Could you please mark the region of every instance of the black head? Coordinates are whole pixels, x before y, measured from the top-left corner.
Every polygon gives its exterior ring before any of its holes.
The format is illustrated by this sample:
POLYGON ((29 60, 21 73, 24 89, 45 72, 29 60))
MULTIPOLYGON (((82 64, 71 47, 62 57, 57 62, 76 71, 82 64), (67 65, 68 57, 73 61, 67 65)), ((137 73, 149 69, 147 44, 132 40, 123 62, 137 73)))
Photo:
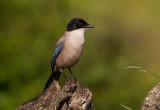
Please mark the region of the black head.
POLYGON ((72 19, 68 24, 67 27, 67 31, 71 31, 82 28, 94 28, 94 26, 89 24, 84 20, 80 18, 76 18, 72 19))

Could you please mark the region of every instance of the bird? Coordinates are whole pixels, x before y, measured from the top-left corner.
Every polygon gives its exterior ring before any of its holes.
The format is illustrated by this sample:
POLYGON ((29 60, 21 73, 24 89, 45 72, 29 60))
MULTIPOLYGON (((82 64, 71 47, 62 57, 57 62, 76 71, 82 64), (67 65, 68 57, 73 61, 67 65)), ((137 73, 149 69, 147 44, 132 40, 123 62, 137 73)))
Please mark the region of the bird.
POLYGON ((52 71, 50 76, 45 86, 44 91, 48 88, 53 81, 56 80, 58 81, 62 73, 65 76, 63 72, 64 69, 68 69, 71 74, 73 75, 71 69, 73 67, 77 64, 80 59, 81 55, 82 55, 85 39, 84 40, 84 35, 85 31, 89 28, 94 28, 94 26, 90 24, 87 23, 84 19, 80 18, 74 18, 68 23, 67 28, 64 34, 59 39, 56 44, 56 48, 53 55, 51 62, 51 69, 52 71))

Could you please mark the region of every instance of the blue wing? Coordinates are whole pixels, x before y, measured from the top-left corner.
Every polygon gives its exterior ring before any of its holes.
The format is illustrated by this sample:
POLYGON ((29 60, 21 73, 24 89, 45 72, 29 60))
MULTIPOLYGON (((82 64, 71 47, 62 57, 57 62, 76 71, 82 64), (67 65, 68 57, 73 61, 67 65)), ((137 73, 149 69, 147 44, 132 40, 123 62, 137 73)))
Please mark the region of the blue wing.
POLYGON ((52 71, 53 71, 55 64, 56 59, 58 56, 64 45, 65 41, 65 40, 56 48, 51 61, 51 67, 52 71))

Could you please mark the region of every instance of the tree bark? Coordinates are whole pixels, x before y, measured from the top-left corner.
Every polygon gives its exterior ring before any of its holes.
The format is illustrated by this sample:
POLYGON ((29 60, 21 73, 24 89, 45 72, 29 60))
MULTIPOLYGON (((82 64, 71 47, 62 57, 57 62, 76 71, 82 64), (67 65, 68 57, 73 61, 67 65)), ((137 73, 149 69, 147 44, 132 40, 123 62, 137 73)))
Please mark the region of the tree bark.
POLYGON ((160 83, 158 83, 148 94, 143 103, 141 110, 160 110, 160 83))
POLYGON ((79 83, 76 79, 77 78, 73 77, 72 78, 67 80, 65 84, 62 88, 60 87, 57 81, 55 81, 51 84, 49 88, 48 88, 39 96, 29 101, 24 103, 18 108, 15 110, 95 110, 93 105, 92 102, 92 93, 88 90, 90 89, 85 88, 81 88, 80 84, 79 83))

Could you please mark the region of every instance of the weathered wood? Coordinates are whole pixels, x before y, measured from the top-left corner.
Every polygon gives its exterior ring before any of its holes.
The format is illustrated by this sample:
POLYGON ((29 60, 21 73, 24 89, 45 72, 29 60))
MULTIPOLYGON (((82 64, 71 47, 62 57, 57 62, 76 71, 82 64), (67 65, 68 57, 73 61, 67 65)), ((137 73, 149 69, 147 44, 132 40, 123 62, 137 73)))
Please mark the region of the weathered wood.
POLYGON ((148 94, 143 103, 141 110, 160 110, 160 83, 158 83, 148 94))
POLYGON ((15 110, 94 110, 94 107, 92 103, 92 93, 88 90, 90 89, 85 88, 81 88, 80 84, 79 83, 76 79, 77 78, 73 77, 72 78, 67 80, 65 84, 62 88, 60 87, 57 81, 55 81, 51 84, 49 88, 44 91, 41 95, 29 101, 24 103, 24 104, 15 110))

